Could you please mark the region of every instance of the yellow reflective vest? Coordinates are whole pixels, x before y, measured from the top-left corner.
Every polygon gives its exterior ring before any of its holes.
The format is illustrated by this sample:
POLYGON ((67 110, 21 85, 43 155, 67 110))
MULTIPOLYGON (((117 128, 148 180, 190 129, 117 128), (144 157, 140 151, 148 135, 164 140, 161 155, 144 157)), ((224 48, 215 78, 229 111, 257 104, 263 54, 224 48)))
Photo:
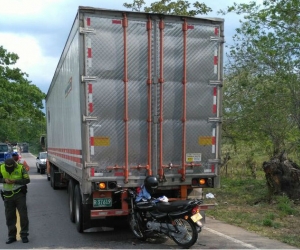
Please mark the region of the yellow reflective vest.
MULTIPOLYGON (((2 164, 0 168, 1 173, 4 179, 18 180, 23 179, 23 176, 22 170, 24 169, 22 164, 17 164, 17 166, 11 174, 6 171, 5 164, 2 164)), ((11 184, 3 183, 3 191, 14 191, 25 185, 16 184, 16 183, 11 184)), ((26 177, 26 175, 24 175, 25 179, 26 177)))

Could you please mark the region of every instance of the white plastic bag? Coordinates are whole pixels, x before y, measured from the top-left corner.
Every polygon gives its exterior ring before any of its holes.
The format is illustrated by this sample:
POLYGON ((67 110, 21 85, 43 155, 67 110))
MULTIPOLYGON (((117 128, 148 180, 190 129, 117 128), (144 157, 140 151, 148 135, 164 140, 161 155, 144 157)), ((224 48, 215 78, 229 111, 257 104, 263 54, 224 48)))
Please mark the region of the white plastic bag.
POLYGON ((208 193, 207 195, 206 193, 206 198, 215 198, 213 194, 212 193, 208 193))
POLYGON ((166 196, 162 196, 157 199, 161 202, 168 202, 168 198, 166 196))

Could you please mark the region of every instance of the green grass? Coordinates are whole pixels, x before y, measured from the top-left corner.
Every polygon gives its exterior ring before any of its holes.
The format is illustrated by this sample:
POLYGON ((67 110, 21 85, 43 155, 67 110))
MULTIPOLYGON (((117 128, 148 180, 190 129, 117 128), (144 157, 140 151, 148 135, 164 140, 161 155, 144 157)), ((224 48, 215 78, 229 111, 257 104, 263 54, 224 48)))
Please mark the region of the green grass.
MULTIPOLYGON (((263 172, 256 175, 260 178, 254 179, 244 173, 243 178, 235 176, 221 176, 221 188, 212 190, 204 190, 208 193, 211 192, 214 194, 217 205, 214 209, 206 211, 207 216, 223 221, 227 223, 241 227, 247 230, 252 231, 260 235, 275 239, 295 247, 300 247, 300 226, 300 207, 296 205, 285 196, 274 197, 270 197, 263 172)), ((211 203, 210 199, 207 203, 211 203)))

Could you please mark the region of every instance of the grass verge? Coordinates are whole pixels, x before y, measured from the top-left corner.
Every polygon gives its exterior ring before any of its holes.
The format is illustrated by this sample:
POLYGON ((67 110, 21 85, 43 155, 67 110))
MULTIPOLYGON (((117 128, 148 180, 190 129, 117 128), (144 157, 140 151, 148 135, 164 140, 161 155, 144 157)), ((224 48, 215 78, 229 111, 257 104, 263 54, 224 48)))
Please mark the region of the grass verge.
MULTIPOLYGON (((243 179, 241 178, 237 178, 221 177, 221 189, 205 190, 204 197, 206 193, 212 192, 215 196, 214 200, 217 205, 214 209, 206 211, 206 215, 216 219, 245 229, 256 233, 262 236, 277 240, 292 246, 300 247, 300 205, 296 204, 285 196, 270 196, 267 189, 266 182, 262 174, 260 174, 261 177, 256 179, 250 178, 243 179)), ((207 203, 211 203, 211 201, 207 201, 207 203)))

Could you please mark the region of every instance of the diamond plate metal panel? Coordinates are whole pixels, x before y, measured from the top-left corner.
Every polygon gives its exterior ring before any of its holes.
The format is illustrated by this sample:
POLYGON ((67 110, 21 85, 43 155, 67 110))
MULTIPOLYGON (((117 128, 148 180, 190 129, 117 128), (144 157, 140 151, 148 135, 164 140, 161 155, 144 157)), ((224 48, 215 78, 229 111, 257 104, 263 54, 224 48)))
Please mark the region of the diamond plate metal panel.
POLYGON ((82 149, 81 131, 80 101, 80 96, 79 91, 80 83, 78 78, 79 72, 78 49, 79 43, 78 32, 74 38, 69 50, 70 52, 66 56, 51 90, 51 95, 48 95, 46 111, 47 109, 47 134, 50 135, 47 139, 48 148, 63 149, 82 149))
POLYGON ((187 42, 187 70, 188 82, 198 82, 205 85, 207 84, 209 80, 216 80, 218 77, 218 75, 214 73, 214 54, 216 50, 218 50, 218 41, 211 41, 211 37, 215 37, 214 31, 216 26, 199 25, 195 24, 193 29, 188 29, 187 42))
MULTIPOLYGON (((128 26, 126 30, 126 60, 124 60, 124 32, 121 19, 95 17, 91 17, 91 27, 96 30, 95 34, 86 34, 85 50, 91 53, 91 62, 87 68, 87 74, 97 78, 93 85, 93 102, 94 108, 90 115, 99 119, 91 123, 95 138, 104 138, 108 139, 108 144, 102 145, 95 144, 94 155, 91 156, 91 160, 98 163, 101 169, 105 172, 106 167, 115 165, 124 166, 125 162, 125 115, 124 111, 125 103, 124 65, 126 61, 128 77, 127 90, 128 112, 128 159, 130 175, 143 175, 147 172, 131 168, 140 165, 145 166, 148 161, 148 117, 147 74, 148 42, 146 24, 146 20, 128 20, 128 26)), ((210 38, 216 36, 215 31, 216 26, 196 22, 189 23, 190 27, 187 32, 187 65, 186 106, 186 153, 202 154, 202 163, 214 158, 216 153, 212 149, 212 145, 201 145, 199 137, 212 137, 212 131, 214 124, 208 122, 208 117, 216 117, 217 113, 213 111, 213 106, 216 105, 213 86, 209 85, 210 80, 219 80, 219 73, 216 69, 216 58, 220 54, 218 42, 210 38)), ((183 125, 183 67, 183 38, 182 23, 171 21, 165 23, 163 39, 163 92, 163 165, 171 164, 182 166, 182 147, 183 125)), ((159 20, 153 20, 152 41, 152 66, 156 70, 151 72, 153 77, 160 78, 160 41, 159 20)), ((157 159, 152 159, 154 163, 159 161, 160 150, 159 146, 160 136, 160 125, 158 119, 158 123, 152 123, 152 150, 157 149, 157 159)), ((160 113, 160 84, 152 86, 152 119, 160 113)), ((166 170, 170 174, 177 174, 177 169, 166 170)), ((204 171, 202 167, 198 167, 193 173, 204 171)), ((112 172, 107 171, 106 176, 113 176, 112 172)))
MULTIPOLYGON (((91 115, 98 117, 99 122, 93 123, 94 128, 94 137, 108 137, 111 145, 101 146, 95 145, 95 153, 91 160, 99 163, 101 169, 116 165, 123 166, 125 163, 125 135, 124 108, 125 104, 124 93, 124 48, 123 29, 121 23, 113 23, 113 19, 101 18, 93 18, 91 22, 96 30, 96 35, 88 35, 91 40, 93 67, 88 69, 88 74, 97 77, 97 81, 93 83, 93 103, 95 108, 91 115)), ((128 156, 129 166, 146 165, 147 157, 147 54, 147 35, 145 22, 137 21, 129 21, 127 32, 127 61, 128 81, 127 86, 128 100, 128 134, 129 138, 128 145, 128 156)))
MULTIPOLYGON (((88 34, 86 35, 88 39, 91 39, 92 57, 92 67, 87 68, 87 74, 91 76, 96 76, 100 79, 110 79, 121 80, 123 76, 123 30, 122 25, 112 23, 112 19, 107 18, 103 18, 91 17, 91 21, 92 27, 96 30, 96 34, 88 34)), ((86 52, 88 49, 88 44, 86 44, 86 52)))
MULTIPOLYGON (((215 152, 212 154, 212 145, 208 146, 200 146, 198 141, 200 136, 207 136, 211 137, 213 124, 207 122, 209 117, 214 117, 218 114, 213 113, 213 105, 214 98, 213 87, 208 84, 210 80, 214 80, 218 79, 218 72, 215 71, 214 58, 215 54, 219 55, 219 47, 217 42, 210 39, 215 35, 215 26, 201 25, 193 24, 193 29, 187 30, 187 58, 186 111, 186 153, 202 153, 202 162, 206 162, 210 159, 215 158, 215 152)), ((163 68, 164 79, 163 90, 163 154, 163 164, 166 165, 171 162, 176 165, 182 165, 182 143, 183 125, 182 121, 183 115, 183 39, 182 24, 166 23, 163 36, 164 50, 163 59, 164 63, 163 68)), ((160 49, 159 24, 157 23, 156 27, 158 36, 157 39, 157 55, 159 55, 160 49)), ((158 77, 160 72, 160 59, 158 56, 157 61, 157 71, 158 77)), ((160 112, 159 97, 158 99, 158 113, 160 112)), ((160 136, 160 129, 158 129, 158 136, 160 136)))

